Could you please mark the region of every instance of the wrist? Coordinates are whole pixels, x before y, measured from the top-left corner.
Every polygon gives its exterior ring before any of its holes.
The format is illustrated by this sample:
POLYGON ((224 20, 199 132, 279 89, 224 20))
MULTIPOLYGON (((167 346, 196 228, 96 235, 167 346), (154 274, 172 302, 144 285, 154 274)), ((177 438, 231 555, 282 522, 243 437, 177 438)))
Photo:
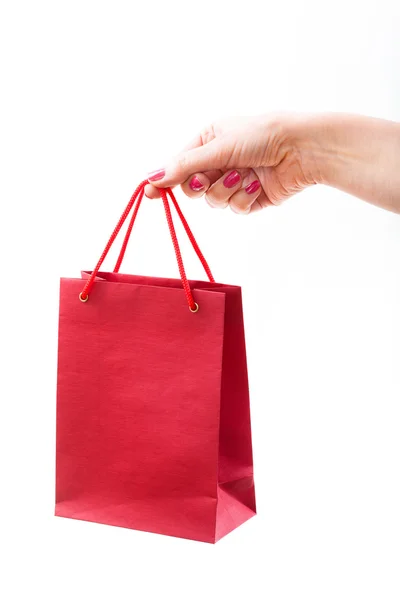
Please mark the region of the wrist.
POLYGON ((343 132, 345 128, 342 115, 330 114, 323 114, 319 115, 301 115, 289 125, 291 147, 295 149, 307 182, 311 184, 323 184, 331 186, 335 186, 337 175, 346 165, 357 160, 356 154, 351 152, 344 142, 343 132))
POLYGON ((398 167, 400 152, 400 124, 391 121, 356 115, 337 113, 315 115, 298 115, 281 119, 284 131, 281 153, 283 157, 287 155, 294 156, 296 164, 300 166, 299 175, 306 185, 317 183, 331 186, 385 208, 400 212, 400 171, 398 167))
POLYGON ((315 182, 335 187, 342 187, 345 182, 352 179, 351 174, 362 174, 369 170, 374 171, 383 161, 387 163, 389 159, 388 153, 383 152, 390 143, 391 138, 397 141, 397 152, 391 153, 398 157, 399 125, 389 121, 356 115, 341 113, 327 113, 325 114, 305 116, 299 119, 295 128, 298 148, 306 169, 311 175, 315 182))

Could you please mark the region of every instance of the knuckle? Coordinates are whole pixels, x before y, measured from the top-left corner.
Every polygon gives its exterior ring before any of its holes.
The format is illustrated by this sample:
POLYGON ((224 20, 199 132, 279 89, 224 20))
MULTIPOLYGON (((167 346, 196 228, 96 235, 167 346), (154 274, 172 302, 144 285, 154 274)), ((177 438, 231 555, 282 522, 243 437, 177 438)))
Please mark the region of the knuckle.
POLYGON ((176 157, 175 164, 176 171, 180 174, 186 173, 188 166, 188 162, 186 154, 181 154, 176 157))
POLYGON ((207 192, 206 195, 206 199, 208 203, 215 203, 216 201, 215 197, 213 196, 212 192, 207 192))
POLYGON ((206 126, 200 131, 200 138, 203 145, 205 145, 215 138, 216 137, 215 133, 214 124, 210 124, 206 126))
POLYGON ((289 191, 282 182, 279 177, 275 176, 271 182, 268 192, 268 198, 273 206, 280 206, 285 199, 291 195, 289 191))
POLYGON ((269 195, 269 199, 272 205, 273 204, 274 206, 278 206, 282 204, 283 198, 277 194, 275 193, 273 193, 269 195))
POLYGON ((205 200, 207 204, 210 208, 214 208, 216 207, 212 204, 207 196, 205 196, 205 200))
POLYGON ((247 204, 243 204, 235 202, 231 202, 230 205, 233 212, 240 215, 247 215, 250 211, 250 206, 247 204))
POLYGON ((225 208, 227 207, 229 202, 225 200, 218 199, 216 196, 211 193, 208 193, 205 195, 207 203, 212 207, 215 208, 225 208))

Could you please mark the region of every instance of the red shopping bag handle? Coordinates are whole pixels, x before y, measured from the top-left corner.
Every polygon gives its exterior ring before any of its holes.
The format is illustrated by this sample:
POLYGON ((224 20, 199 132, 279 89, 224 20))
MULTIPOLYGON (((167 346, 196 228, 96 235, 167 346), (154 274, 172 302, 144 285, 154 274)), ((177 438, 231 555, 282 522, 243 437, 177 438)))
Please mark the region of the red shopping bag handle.
MULTIPOLYGON (((214 281, 211 271, 197 243, 183 214, 171 189, 169 188, 160 188, 160 193, 163 203, 168 225, 172 240, 182 283, 191 312, 197 312, 199 308, 193 297, 184 267, 179 245, 174 226, 168 199, 169 195, 192 245, 203 266, 210 281, 214 281)), ((144 180, 136 188, 129 202, 119 220, 95 268, 88 279, 82 291, 79 295, 79 299, 83 302, 87 302, 96 277, 111 247, 122 227, 136 201, 136 204, 122 246, 121 250, 114 269, 114 273, 118 273, 120 267, 130 238, 131 233, 144 193, 144 188, 150 181, 144 180)))
MULTIPOLYGON (((173 193, 171 188, 165 188, 165 192, 169 195, 191 243, 208 277, 210 282, 214 282, 214 279, 208 264, 201 251, 187 222, 173 193)), ((120 269, 125 253, 136 218, 144 193, 144 187, 139 194, 132 217, 130 222, 123 242, 122 247, 113 272, 118 273, 120 269)), ((172 232, 170 227, 171 236, 174 230, 172 224, 172 232)))

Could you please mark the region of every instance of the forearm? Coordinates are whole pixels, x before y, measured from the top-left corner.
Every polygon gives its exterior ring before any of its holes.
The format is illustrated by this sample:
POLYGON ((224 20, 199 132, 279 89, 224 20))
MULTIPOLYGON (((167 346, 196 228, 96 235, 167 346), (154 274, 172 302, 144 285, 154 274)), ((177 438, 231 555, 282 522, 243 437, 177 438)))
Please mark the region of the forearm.
POLYGON ((314 170, 316 174, 316 181, 339 189, 386 209, 400 213, 400 123, 353 115, 339 114, 327 114, 314 117, 312 126, 314 143, 313 154, 314 170))

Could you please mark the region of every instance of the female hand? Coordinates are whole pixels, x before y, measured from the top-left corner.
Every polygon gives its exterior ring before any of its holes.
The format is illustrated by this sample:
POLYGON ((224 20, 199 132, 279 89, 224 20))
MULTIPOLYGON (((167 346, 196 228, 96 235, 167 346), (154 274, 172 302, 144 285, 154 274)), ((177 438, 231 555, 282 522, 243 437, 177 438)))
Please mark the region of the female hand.
POLYGON ((400 123, 360 116, 333 113, 316 115, 271 115, 249 118, 232 119, 215 123, 204 129, 193 141, 164 168, 152 172, 147 176, 150 182, 145 191, 149 198, 159 197, 157 188, 180 185, 187 196, 195 198, 205 195, 209 206, 223 208, 229 206, 235 213, 248 214, 271 205, 279 205, 284 200, 310 185, 321 183, 335 187, 387 209, 400 212, 400 123))
POLYGON ((159 197, 156 186, 161 187, 180 185, 187 196, 196 198, 206 194, 206 200, 211 207, 222 208, 229 206, 235 213, 246 214, 259 210, 270 205, 276 205, 305 187, 316 183, 315 170, 311 155, 300 143, 296 136, 300 125, 306 117, 278 116, 244 118, 217 122, 206 128, 164 169, 159 169, 149 174, 148 179, 155 184, 146 186, 146 195, 151 198, 159 197))

